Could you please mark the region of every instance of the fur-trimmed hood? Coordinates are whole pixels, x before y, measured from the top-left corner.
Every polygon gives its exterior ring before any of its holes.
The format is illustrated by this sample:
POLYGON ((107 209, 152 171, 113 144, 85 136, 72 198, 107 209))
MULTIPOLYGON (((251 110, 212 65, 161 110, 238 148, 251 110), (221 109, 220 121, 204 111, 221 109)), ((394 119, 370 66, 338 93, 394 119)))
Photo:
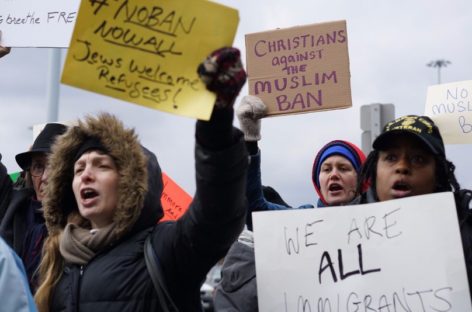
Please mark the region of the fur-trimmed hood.
MULTIPOLYGON (((49 174, 45 199, 43 203, 44 213, 47 227, 50 234, 63 230, 67 223, 71 221, 69 217, 78 215, 78 210, 72 189, 73 172, 75 156, 84 142, 91 137, 97 138, 106 149, 114 160, 119 172, 118 197, 118 203, 113 220, 117 227, 117 240, 127 233, 147 228, 155 224, 163 215, 160 199, 163 187, 161 171, 155 155, 141 146, 133 129, 125 129, 121 121, 109 114, 103 113, 97 117, 87 116, 84 121, 79 121, 77 126, 70 127, 67 132, 59 137, 53 147, 49 163, 49 174)), ((82 217, 81 224, 88 223, 82 217)))

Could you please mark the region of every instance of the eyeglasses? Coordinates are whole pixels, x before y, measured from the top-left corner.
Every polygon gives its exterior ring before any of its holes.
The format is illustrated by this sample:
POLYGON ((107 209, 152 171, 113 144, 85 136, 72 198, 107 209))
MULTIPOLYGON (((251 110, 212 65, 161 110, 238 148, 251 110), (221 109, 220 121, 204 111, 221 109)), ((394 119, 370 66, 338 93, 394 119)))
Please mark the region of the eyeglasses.
POLYGON ((41 177, 43 174, 45 170, 46 166, 46 164, 41 162, 36 162, 38 163, 33 162, 29 170, 31 175, 35 177, 41 177))

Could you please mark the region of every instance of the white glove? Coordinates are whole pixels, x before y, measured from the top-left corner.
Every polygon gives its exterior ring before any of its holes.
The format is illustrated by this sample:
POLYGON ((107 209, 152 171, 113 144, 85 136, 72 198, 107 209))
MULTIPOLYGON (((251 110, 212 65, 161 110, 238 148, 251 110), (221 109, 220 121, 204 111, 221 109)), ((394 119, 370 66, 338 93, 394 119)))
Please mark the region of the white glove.
POLYGON ((243 97, 239 106, 236 111, 237 116, 239 120, 241 129, 244 134, 245 141, 259 141, 261 138, 260 130, 261 132, 261 123, 260 119, 267 115, 267 108, 260 98, 254 96, 248 95, 243 97))

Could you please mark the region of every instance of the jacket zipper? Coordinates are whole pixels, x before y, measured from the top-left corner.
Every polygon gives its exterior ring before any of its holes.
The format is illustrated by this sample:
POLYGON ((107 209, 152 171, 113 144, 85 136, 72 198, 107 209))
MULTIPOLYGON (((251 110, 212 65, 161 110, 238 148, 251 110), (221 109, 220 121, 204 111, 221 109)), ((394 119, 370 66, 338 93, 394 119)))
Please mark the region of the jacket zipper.
POLYGON ((79 276, 77 285, 76 296, 76 311, 79 312, 80 308, 79 309, 80 303, 80 294, 81 282, 83 275, 85 267, 84 265, 80 265, 79 270, 79 276))

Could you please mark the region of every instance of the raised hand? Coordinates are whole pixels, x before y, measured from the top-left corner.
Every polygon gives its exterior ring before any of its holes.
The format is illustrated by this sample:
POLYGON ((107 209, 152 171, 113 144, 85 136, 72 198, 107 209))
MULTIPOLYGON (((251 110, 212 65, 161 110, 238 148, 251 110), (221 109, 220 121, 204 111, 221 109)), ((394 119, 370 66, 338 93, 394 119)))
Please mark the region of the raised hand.
POLYGON ((236 98, 246 81, 246 73, 242 65, 240 57, 240 52, 238 49, 230 47, 225 47, 212 52, 199 66, 197 70, 200 77, 205 84, 208 90, 217 94, 217 100, 215 105, 218 107, 229 107, 233 105, 236 98))
POLYGON ((260 119, 267 115, 267 108, 261 99, 255 96, 247 95, 242 99, 240 104, 236 111, 236 113, 240 123, 241 129, 244 134, 245 141, 259 141, 261 138, 261 123, 260 119))

